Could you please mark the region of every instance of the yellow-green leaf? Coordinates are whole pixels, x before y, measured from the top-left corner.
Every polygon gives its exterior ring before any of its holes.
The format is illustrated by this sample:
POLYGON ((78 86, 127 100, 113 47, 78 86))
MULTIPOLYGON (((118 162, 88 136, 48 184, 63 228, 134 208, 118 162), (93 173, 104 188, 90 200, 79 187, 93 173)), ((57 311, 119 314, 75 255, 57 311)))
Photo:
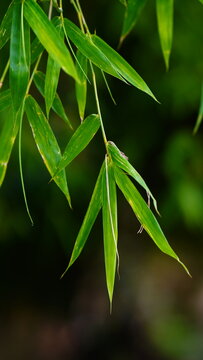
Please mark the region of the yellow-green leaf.
POLYGON ((77 73, 73 61, 69 52, 63 41, 59 36, 57 31, 52 23, 48 19, 46 15, 39 5, 33 0, 27 0, 24 2, 25 16, 27 21, 34 32, 42 44, 49 54, 61 67, 65 72, 71 76, 76 80, 78 80, 77 73))
MULTIPOLYGON (((48 170, 52 177, 55 174, 61 159, 61 154, 60 149, 55 136, 50 126, 41 109, 35 100, 30 96, 26 97, 25 107, 26 113, 29 121, 36 144, 40 154, 48 170)), ((54 178, 54 180, 66 197, 70 205, 70 196, 67 184, 66 175, 64 170, 61 170, 54 178)))
POLYGON ((134 185, 125 173, 121 170, 118 167, 114 166, 114 171, 116 182, 121 191, 132 208, 136 216, 143 227, 161 251, 177 260, 184 268, 189 275, 189 273, 185 266, 180 260, 169 244, 158 223, 155 217, 139 193, 134 185))
POLYGON ((103 202, 102 206, 103 222, 104 251, 107 288, 111 305, 112 302, 113 294, 115 278, 116 266, 116 260, 118 252, 117 249, 118 227, 117 224, 117 204, 116 185, 114 177, 114 173, 111 160, 110 162, 106 156, 105 163, 105 168, 103 176, 103 202))
POLYGON ((75 85, 76 87, 76 95, 79 112, 79 114, 82 122, 84 118, 85 109, 86 105, 87 85, 87 59, 79 50, 77 53, 77 60, 76 67, 78 74, 79 80, 80 78, 80 83, 78 82, 77 81, 75 85))
POLYGON ((104 169, 104 164, 103 164, 100 171, 90 202, 86 213, 81 227, 80 229, 74 246, 69 264, 62 276, 64 276, 67 271, 69 268, 75 261, 78 258, 82 251, 87 240, 93 225, 94 225, 95 221, 100 210, 102 205, 102 184, 104 169))
POLYGON ((160 41, 165 63, 167 70, 169 67, 169 60, 171 51, 173 34, 173 10, 174 0, 156 0, 157 14, 158 26, 160 41))

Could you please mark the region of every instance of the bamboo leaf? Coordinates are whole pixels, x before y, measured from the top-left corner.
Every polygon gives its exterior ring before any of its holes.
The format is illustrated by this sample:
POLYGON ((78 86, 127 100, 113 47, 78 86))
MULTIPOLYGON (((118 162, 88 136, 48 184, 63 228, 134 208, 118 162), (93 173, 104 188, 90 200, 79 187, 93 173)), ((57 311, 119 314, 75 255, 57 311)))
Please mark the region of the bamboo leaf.
MULTIPOLYGON (((60 66, 49 54, 48 58, 46 71, 45 82, 45 89, 44 87, 45 99, 47 117, 49 117, 49 113, 53 103, 56 93, 59 79, 60 71, 60 66)), ((61 22, 56 28, 60 37, 63 39, 63 30, 61 22)))
POLYGON ((83 151, 92 139, 98 130, 100 126, 100 120, 99 115, 95 114, 92 114, 87 117, 81 124, 77 129, 72 136, 65 149, 64 153, 58 166, 57 173, 63 169, 75 158, 83 151))
POLYGON ((81 227, 77 236, 76 240, 68 266, 62 275, 62 277, 63 277, 71 265, 74 263, 81 253, 87 240, 91 230, 94 224, 102 205, 102 184, 104 169, 104 163, 102 166, 98 177, 96 183, 90 202, 86 213, 81 227))
MULTIPOLYGON (((72 129, 72 126, 70 121, 66 114, 62 103, 60 99, 58 94, 56 93, 52 106, 52 108, 59 117, 63 119, 66 124, 72 129)), ((34 82, 38 90, 43 97, 44 97, 45 76, 42 72, 38 71, 35 74, 34 78, 34 82)))
POLYGON ((26 0, 24 4, 25 12, 25 16, 30 26, 42 44, 49 54, 62 68, 65 72, 71 76, 76 80, 78 79, 75 67, 73 61, 69 52, 62 39, 58 35, 58 33, 53 24, 50 22, 41 8, 34 0, 26 0))
POLYGON ((76 67, 78 74, 79 80, 80 78, 80 83, 76 82, 75 87, 76 85, 76 95, 79 112, 79 114, 82 122, 84 118, 85 109, 86 105, 87 85, 87 81, 86 77, 87 71, 87 59, 79 50, 77 53, 77 62, 76 67))
POLYGON ((201 125, 203 117, 203 84, 202 82, 201 95, 200 104, 199 111, 195 126, 193 132, 193 134, 196 134, 198 130, 200 125, 201 125))
POLYGON ((0 135, 0 186, 2 185, 6 172, 11 153, 17 134, 18 134, 21 116, 21 112, 19 109, 19 112, 10 114, 9 115, 4 124, 3 127, 2 131, 0 135))
POLYGON ((157 204, 156 199, 155 199, 147 185, 141 176, 134 168, 130 163, 126 157, 125 154, 120 151, 116 145, 112 142, 108 142, 108 149, 114 163, 123 170, 129 175, 133 177, 145 190, 151 197, 152 198, 155 209, 157 212, 158 214, 157 204))
POLYGON ((85 56, 97 66, 101 69, 107 73, 133 85, 146 93, 156 99, 147 85, 137 72, 112 48, 105 42, 102 39, 95 35, 87 35, 83 34, 81 30, 74 24, 68 19, 64 19, 64 23, 67 34, 71 40, 76 46, 84 56, 85 56))
POLYGON ((38 38, 37 37, 32 41, 31 48, 31 64, 33 64, 37 59, 43 51, 44 48, 38 38))
POLYGON ((167 71, 169 67, 169 60, 171 51, 173 34, 173 7, 174 1, 172 0, 156 0, 157 15, 158 25, 159 34, 161 45, 162 50, 166 67, 167 71))
POLYGON ((107 286, 110 302, 112 305, 113 292, 114 288, 116 265, 116 260, 118 252, 117 249, 117 240, 118 236, 117 221, 117 205, 116 186, 112 164, 106 157, 105 162, 105 168, 103 178, 103 203, 102 207, 103 221, 104 247, 105 266, 106 274, 106 280, 107 286))
POLYGON ((145 4, 146 4, 146 0, 128 0, 127 5, 125 12, 124 19, 121 36, 120 43, 122 43, 125 37, 128 35, 135 25, 145 4))
MULTIPOLYGON (((36 144, 40 154, 48 170, 52 177, 55 174, 61 159, 61 153, 55 136, 50 126, 41 109, 35 100, 30 96, 26 97, 25 110, 29 121, 36 144)), ((70 196, 67 184, 65 170, 61 170, 55 177, 54 180, 66 197, 70 205, 70 196)))
POLYGON ((29 75, 29 69, 27 61, 29 58, 27 46, 29 39, 26 38, 29 36, 29 32, 25 23, 23 19, 23 5, 15 1, 13 8, 13 13, 11 33, 10 54, 10 73, 9 78, 12 97, 13 105, 15 110, 18 111, 23 101, 25 96, 28 83, 29 75))
POLYGON ((12 1, 6 12, 6 13, 4 16, 0 26, 0 49, 2 49, 5 44, 6 44, 10 37, 11 33, 11 26, 12 22, 13 10, 14 2, 12 1))
POLYGON ((0 111, 2 111, 6 109, 11 106, 12 102, 11 96, 11 92, 10 89, 8 89, 2 92, 0 92, 0 111))
POLYGON ((121 191, 132 208, 136 216, 143 227, 150 236, 161 251, 177 260, 184 268, 190 276, 189 272, 185 266, 180 260, 169 244, 158 223, 155 217, 139 193, 134 185, 130 180, 126 174, 121 170, 118 167, 114 166, 114 171, 116 182, 121 191))

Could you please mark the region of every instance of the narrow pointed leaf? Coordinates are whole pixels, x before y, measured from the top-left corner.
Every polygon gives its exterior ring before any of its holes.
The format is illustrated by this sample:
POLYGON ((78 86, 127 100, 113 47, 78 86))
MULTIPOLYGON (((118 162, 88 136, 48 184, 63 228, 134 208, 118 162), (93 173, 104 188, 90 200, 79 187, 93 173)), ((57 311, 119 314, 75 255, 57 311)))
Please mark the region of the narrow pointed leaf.
MULTIPOLYGON (((57 115, 64 120, 64 121, 72 130, 72 126, 70 121, 66 114, 62 103, 60 99, 58 94, 56 93, 52 106, 52 108, 57 115)), ((44 97, 45 76, 42 72, 38 71, 37 71, 34 77, 34 82, 38 90, 43 97, 44 97)))
POLYGON ((153 201, 154 206, 156 211, 158 212, 156 199, 155 199, 147 185, 141 176, 134 168, 130 163, 126 157, 124 153, 122 153, 114 143, 110 142, 108 142, 108 149, 114 163, 123 170, 129 175, 133 177, 145 190, 151 197, 153 201))
POLYGON ((29 69, 27 61, 29 58, 27 51, 27 45, 29 41, 26 37, 30 35, 26 25, 24 21, 21 21, 22 12, 22 8, 23 4, 16 2, 13 7, 13 13, 11 33, 10 54, 10 72, 9 79, 14 109, 18 111, 24 99, 26 92, 29 76, 29 69))
POLYGON ((102 205, 102 184, 104 169, 104 163, 102 166, 98 177, 96 183, 90 202, 86 213, 81 227, 78 234, 72 253, 70 261, 68 266, 62 276, 64 276, 67 271, 72 264, 74 263, 81 253, 87 240, 91 230, 94 224, 102 205))
MULTIPOLYGON (((37 147, 42 158, 48 170, 52 177, 56 172, 59 163, 61 159, 61 153, 55 136, 50 126, 41 109, 35 100, 30 95, 26 99, 25 108, 26 112, 32 131, 37 147)), ((65 171, 61 171, 55 176, 54 180, 66 197, 70 205, 70 196, 67 184, 65 171)))
POLYGON ((199 111, 195 126, 193 132, 193 134, 196 134, 199 128, 199 127, 201 124, 203 117, 203 84, 202 82, 201 95, 200 104, 199 111))
POLYGON ((11 106, 12 102, 11 96, 11 92, 10 89, 8 89, 2 92, 0 92, 0 111, 2 111, 11 106))
POLYGON ((124 17, 124 19, 121 36, 120 42, 122 42, 124 39, 129 33, 132 30, 136 23, 145 4, 146 4, 146 0, 128 0, 124 17))
POLYGON ((117 249, 117 239, 118 235, 117 222, 117 204, 116 185, 114 177, 114 173, 112 165, 106 158, 105 163, 106 164, 104 173, 103 178, 103 202, 102 206, 103 222, 104 249, 105 264, 106 276, 106 280, 110 303, 112 303, 113 294, 115 278, 116 267, 117 249))
POLYGON ((6 44, 10 37, 11 33, 11 28, 13 12, 13 8, 14 2, 11 2, 11 3, 7 10, 5 15, 4 16, 0 26, 0 49, 6 44))
POLYGON ((6 172, 11 153, 16 137, 18 133, 22 112, 19 109, 19 112, 10 114, 9 115, 4 124, 0 136, 0 186, 2 185, 6 172))
POLYGON ((87 72, 87 59, 79 50, 77 53, 77 61, 76 67, 78 74, 79 80, 80 78, 80 83, 76 82, 75 87, 76 85, 76 95, 79 112, 79 114, 82 121, 84 118, 85 109, 86 105, 87 85, 87 78, 86 80, 87 72))
POLYGON ((57 173, 63 169, 84 150, 89 143, 92 139, 98 130, 100 126, 100 120, 99 115, 95 114, 92 114, 87 117, 80 125, 72 136, 65 149, 64 153, 58 166, 57 173))
POLYGON ((165 63, 167 70, 169 67, 169 60, 171 51, 173 34, 173 8, 174 0, 156 0, 157 14, 158 26, 160 41, 165 63))
POLYGON ((150 89, 149 89, 147 85, 137 72, 112 48, 104 41, 96 35, 87 35, 83 34, 81 30, 74 24, 68 19, 64 19, 64 23, 66 30, 67 34, 71 40, 76 46, 84 56, 85 56, 97 66, 101 69, 107 73, 131 84, 151 96, 156 100, 150 89))
MULTIPOLYGON (((45 97, 46 111, 48 117, 49 113, 53 103, 56 93, 59 79, 60 71, 60 65, 49 55, 48 57, 47 64, 45 80, 45 97)), ((57 27, 56 25, 56 29, 58 32, 58 37, 59 35, 63 41, 63 29, 61 24, 60 23, 57 27)))
POLYGON ((38 4, 33 0, 26 0, 24 4, 25 14, 26 19, 34 32, 42 44, 49 54, 62 68, 65 72, 71 76, 76 80, 78 79, 75 67, 73 61, 69 52, 63 41, 59 36, 57 31, 52 23, 48 19, 46 15, 38 4))
POLYGON ((132 208, 136 216, 143 227, 150 236, 161 251, 177 260, 184 268, 189 275, 189 273, 185 266, 180 260, 169 244, 158 223, 155 217, 139 193, 134 185, 125 173, 114 165, 114 171, 116 182, 126 199, 132 208))

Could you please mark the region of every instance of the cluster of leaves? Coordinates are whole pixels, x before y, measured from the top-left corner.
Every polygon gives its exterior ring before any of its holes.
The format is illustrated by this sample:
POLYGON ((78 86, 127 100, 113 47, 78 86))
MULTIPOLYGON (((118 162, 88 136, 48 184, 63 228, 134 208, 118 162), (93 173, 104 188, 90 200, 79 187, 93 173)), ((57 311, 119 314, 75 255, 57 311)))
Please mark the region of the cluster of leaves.
MULTIPOLYGON (((104 142, 106 154, 83 222, 77 237, 68 268, 73 264, 80 254, 85 244, 98 213, 102 208, 103 223, 104 251, 107 287, 110 301, 112 303, 116 266, 119 260, 117 245, 118 234, 117 217, 117 202, 116 187, 120 189, 142 226, 153 240, 160 250, 177 260, 184 266, 170 246, 149 206, 144 200, 129 177, 130 176, 147 191, 148 197, 152 198, 156 211, 158 212, 155 198, 142 178, 130 163, 126 157, 113 142, 107 141, 100 107, 94 66, 100 69, 105 77, 104 73, 109 74, 123 81, 132 85, 156 99, 144 80, 119 54, 98 36, 90 33, 78 0, 71 0, 78 16, 80 28, 69 19, 63 17, 62 0, 58 6, 57 0, 50 0, 49 12, 48 17, 36 0, 13 0, 10 5, 0 25, 0 50, 10 40, 10 50, 8 62, 1 78, 0 105, 0 111, 10 107, 12 114, 5 123, 0 136, 0 187, 3 182, 13 146, 17 135, 19 139, 19 155, 20 171, 26 206, 27 205, 23 179, 21 156, 21 140, 22 126, 25 114, 30 125, 37 148, 52 179, 64 194, 71 207, 71 199, 67 183, 65 169, 89 143, 100 127, 104 142), (72 129, 71 123, 65 111, 57 92, 60 70, 62 70, 73 78, 76 86, 76 97, 81 123, 70 138, 63 154, 62 154, 55 135, 49 123, 49 115, 51 107, 65 123, 72 129), (85 117, 85 112, 87 89, 87 82, 91 76, 97 109, 97 114, 91 114, 85 117), (29 94, 33 82, 44 98, 46 109, 45 115, 36 100, 29 94), (44 50, 48 53, 47 65, 45 74, 38 70, 40 61, 44 50), (4 81, 9 71, 9 89, 4 89, 4 81), (60 15, 52 18, 53 4, 60 15), (34 41, 30 41, 30 31, 34 33, 34 41), (76 50, 75 54, 71 43, 76 50)), ((173 1, 157 1, 158 16, 160 25, 159 29, 162 34, 164 54, 168 53, 171 42, 171 24, 169 31, 165 34, 167 9, 172 13, 173 1), (168 8, 163 7, 162 3, 167 3, 168 8)), ((125 2, 126 12, 122 34, 122 38, 130 31, 135 22, 139 12, 145 1, 132 1, 125 2), (131 14, 135 15, 133 21, 131 14)), ((168 57, 164 57, 168 65, 168 57)))

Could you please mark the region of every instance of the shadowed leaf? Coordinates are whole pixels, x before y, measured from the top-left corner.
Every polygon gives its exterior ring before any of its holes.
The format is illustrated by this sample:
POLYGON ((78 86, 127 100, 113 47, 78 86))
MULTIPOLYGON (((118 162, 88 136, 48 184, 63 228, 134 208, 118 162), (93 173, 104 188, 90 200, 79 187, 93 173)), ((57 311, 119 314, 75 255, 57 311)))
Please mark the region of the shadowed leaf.
POLYGON ((6 12, 0 26, 0 49, 6 44, 10 37, 11 33, 11 26, 12 22, 13 10, 14 2, 11 2, 11 3, 6 12))
POLYGON ((200 104, 199 111, 195 126, 193 132, 193 134, 196 134, 199 128, 199 127, 201 124, 203 117, 203 84, 202 82, 201 95, 200 104))
POLYGON ((12 102, 11 96, 11 92, 9 88, 8 90, 6 90, 2 92, 0 92, 0 111, 2 111, 11 106, 12 102))
POLYGON ((124 39, 129 33, 135 25, 144 6, 146 2, 146 0, 128 0, 124 16, 124 20, 122 30, 120 42, 121 44, 124 39))

